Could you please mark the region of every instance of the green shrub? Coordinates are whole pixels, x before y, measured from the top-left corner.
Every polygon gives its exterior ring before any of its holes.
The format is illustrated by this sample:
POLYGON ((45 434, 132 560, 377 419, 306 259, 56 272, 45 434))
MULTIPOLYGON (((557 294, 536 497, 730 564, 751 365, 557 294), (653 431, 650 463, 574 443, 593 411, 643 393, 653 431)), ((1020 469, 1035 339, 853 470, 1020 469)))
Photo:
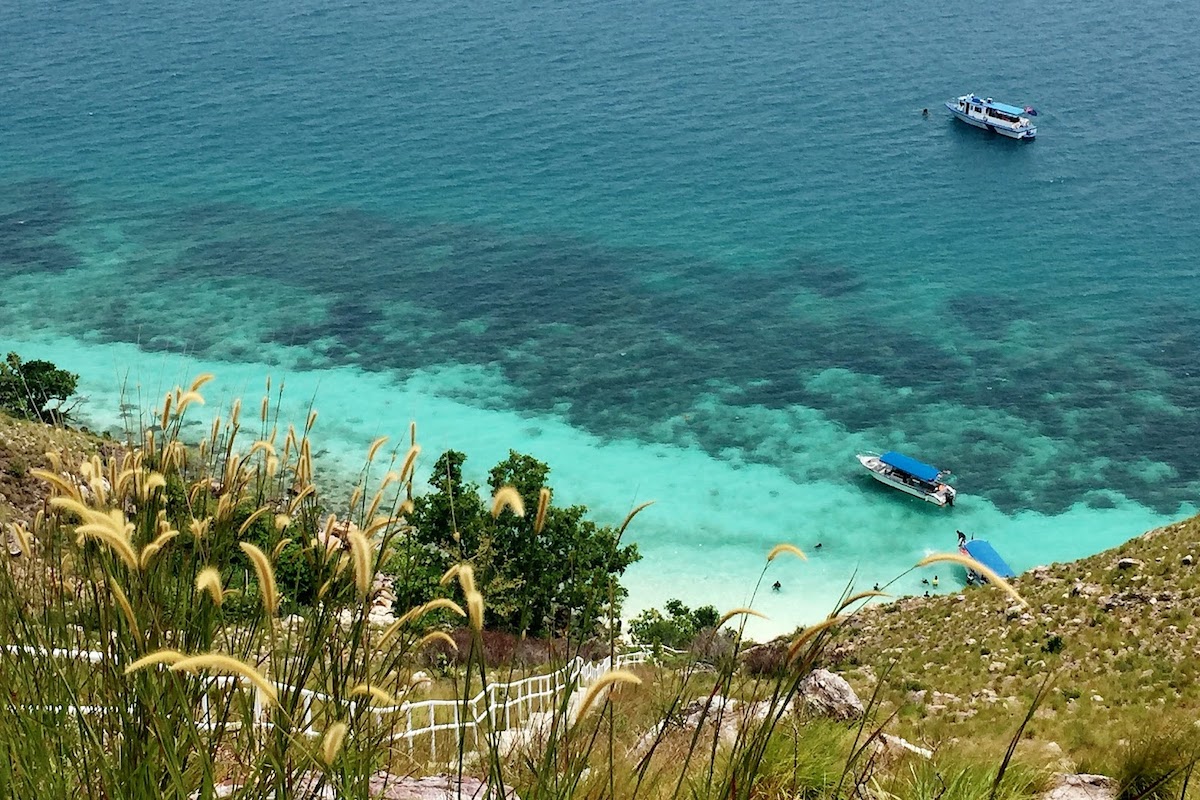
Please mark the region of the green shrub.
POLYGON ((0 362, 0 409, 17 418, 32 419, 53 423, 61 423, 70 413, 65 403, 76 391, 78 375, 60 369, 50 362, 39 360, 25 362, 15 353, 10 352, 4 362, 0 362))

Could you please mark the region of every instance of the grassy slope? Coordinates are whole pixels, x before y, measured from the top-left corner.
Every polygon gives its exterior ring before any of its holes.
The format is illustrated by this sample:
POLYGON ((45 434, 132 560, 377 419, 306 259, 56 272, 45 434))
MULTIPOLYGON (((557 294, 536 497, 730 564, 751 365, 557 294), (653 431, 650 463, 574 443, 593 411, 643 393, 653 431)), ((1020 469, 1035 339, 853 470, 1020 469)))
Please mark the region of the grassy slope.
POLYGON ((904 736, 937 747, 954 741, 992 748, 1012 735, 1046 675, 1052 676, 1052 692, 1025 733, 1031 744, 1054 742, 1065 752, 1065 760, 1083 768, 1104 769, 1120 746, 1147 733, 1190 727, 1200 707, 1200 643, 1195 622, 1200 606, 1200 516, 1140 535, 1115 549, 1075 562, 1036 568, 1012 582, 1030 606, 1023 610, 995 587, 970 588, 959 595, 905 599, 867 610, 837 636, 853 653, 839 668, 858 690, 870 693, 874 676, 894 661, 884 694, 887 711, 899 711, 894 727, 904 736), (1119 559, 1138 559, 1142 564, 1119 569, 1119 559))
POLYGON ((45 455, 49 451, 59 452, 76 464, 80 459, 114 446, 90 434, 59 429, 47 425, 16 420, 0 412, 0 523, 23 520, 28 522, 41 505, 46 492, 46 485, 29 474, 29 470, 36 468, 49 469, 50 465, 45 455))
MULTIPOLYGON (((1144 535, 1089 559, 1034 570, 1013 583, 1030 605, 1023 612, 1005 595, 992 587, 972 588, 959 595, 906 599, 865 610, 837 635, 836 649, 850 654, 836 666, 866 698, 889 663, 894 662, 882 694, 882 714, 897 713, 886 729, 927 746, 969 750, 979 755, 1002 753, 1044 677, 1052 673, 1054 690, 1026 732, 1030 754, 1055 766, 1111 771, 1118 743, 1151 731, 1190 726, 1200 706, 1200 644, 1194 622, 1200 603, 1200 521, 1200 516, 1144 535), (1128 557, 1141 560, 1144 565, 1119 570, 1117 560, 1128 557), (1199 562, 1193 566, 1183 564, 1189 554, 1199 562), (1054 741, 1063 753, 1045 748, 1054 741)), ((73 460, 107 446, 93 436, 0 417, 0 523, 31 518, 42 502, 44 487, 27 471, 48 465, 44 455, 50 449, 69 452, 73 460)))

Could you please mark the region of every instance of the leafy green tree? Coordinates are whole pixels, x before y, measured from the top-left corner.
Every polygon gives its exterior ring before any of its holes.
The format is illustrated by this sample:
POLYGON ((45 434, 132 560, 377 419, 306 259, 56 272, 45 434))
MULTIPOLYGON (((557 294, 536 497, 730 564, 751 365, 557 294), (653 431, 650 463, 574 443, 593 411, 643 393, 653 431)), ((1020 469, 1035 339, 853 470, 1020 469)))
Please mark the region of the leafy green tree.
MULTIPOLYGON (((639 558, 636 545, 620 545, 616 529, 586 520, 586 506, 548 507, 541 530, 535 529, 540 490, 548 487, 549 467, 537 459, 513 451, 490 471, 488 483, 492 493, 504 486, 511 486, 521 495, 527 513, 522 517, 505 510, 494 520, 477 486, 462 479, 463 453, 448 451, 438 459, 431 480, 433 491, 416 499, 412 521, 417 530, 413 545, 432 549, 440 569, 458 561, 471 561, 487 608, 487 625, 496 629, 542 636, 569 632, 591 634, 609 611, 615 613, 628 592, 617 581, 627 567, 639 558)), ((413 549, 416 557, 408 566, 416 573, 421 567, 420 550, 413 549)))
POLYGON ((656 609, 647 609, 630 622, 630 633, 635 641, 642 644, 678 648, 687 647, 701 632, 713 628, 719 620, 719 614, 714 606, 708 605, 692 610, 677 599, 670 599, 664 605, 665 614, 656 609))
POLYGON ((69 412, 64 403, 76 392, 78 376, 58 368, 51 362, 39 360, 24 362, 15 352, 10 352, 4 362, 0 364, 0 408, 11 415, 24 419, 36 419, 60 424, 69 412))

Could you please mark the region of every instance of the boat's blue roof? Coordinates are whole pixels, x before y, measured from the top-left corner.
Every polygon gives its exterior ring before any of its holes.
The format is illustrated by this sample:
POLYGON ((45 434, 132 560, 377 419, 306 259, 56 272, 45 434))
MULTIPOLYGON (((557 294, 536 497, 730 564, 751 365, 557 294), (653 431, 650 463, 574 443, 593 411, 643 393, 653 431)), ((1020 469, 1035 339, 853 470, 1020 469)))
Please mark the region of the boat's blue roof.
POLYGON ((907 473, 923 481, 932 482, 938 478, 940 472, 937 468, 896 452, 890 451, 880 456, 880 461, 892 467, 907 473))
POLYGON ((986 103, 993 108, 1002 112, 1016 116, 1020 116, 1025 113, 1024 108, 1012 106, 1004 103, 994 102, 986 103))
POLYGON ((964 546, 971 558, 990 569, 1001 577, 1006 578, 1014 577, 1015 573, 988 542, 983 540, 969 540, 964 546))
POLYGON ((1027 113, 1024 108, 1014 106, 984 98, 974 94, 966 96, 970 102, 990 107, 1005 113, 1017 116, 1023 115, 1027 113))

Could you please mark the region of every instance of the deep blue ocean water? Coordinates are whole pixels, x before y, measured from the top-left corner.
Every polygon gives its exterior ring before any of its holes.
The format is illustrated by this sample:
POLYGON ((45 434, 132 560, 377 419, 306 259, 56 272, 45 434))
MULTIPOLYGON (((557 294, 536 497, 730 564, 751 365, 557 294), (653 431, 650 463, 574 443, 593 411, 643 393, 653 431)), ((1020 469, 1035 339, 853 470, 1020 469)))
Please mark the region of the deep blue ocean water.
MULTIPOLYGON (((691 2, 209 2, 176 6, 136 2, 16 2, 0 4, 0 346, 80 372, 88 399, 82 415, 98 428, 114 424, 121 402, 150 402, 203 368, 218 372, 211 403, 260 392, 267 374, 286 381, 297 408, 315 402, 330 469, 350 470, 376 434, 402 435, 416 418, 430 465, 441 447, 465 450, 478 478, 511 447, 550 461, 558 498, 586 503, 611 523, 642 499, 658 500, 632 531, 647 558, 630 573, 631 610, 669 598, 740 606, 773 543, 824 544, 807 563, 771 565, 785 591, 759 600, 781 630, 823 613, 847 581, 886 582, 929 551, 952 548, 957 527, 988 537, 1017 568, 1089 554, 1196 509, 1200 444, 1200 145, 1191 98, 1200 70, 1194 9, 1177 2, 962 3, 834 4, 691 2), (879 488, 860 472, 854 452, 895 447, 954 470, 961 500, 949 513, 879 488), (969 90, 1040 110, 1038 141, 1016 143, 952 122, 941 102, 969 90)), ((892 588, 923 591, 916 572, 892 588)))

